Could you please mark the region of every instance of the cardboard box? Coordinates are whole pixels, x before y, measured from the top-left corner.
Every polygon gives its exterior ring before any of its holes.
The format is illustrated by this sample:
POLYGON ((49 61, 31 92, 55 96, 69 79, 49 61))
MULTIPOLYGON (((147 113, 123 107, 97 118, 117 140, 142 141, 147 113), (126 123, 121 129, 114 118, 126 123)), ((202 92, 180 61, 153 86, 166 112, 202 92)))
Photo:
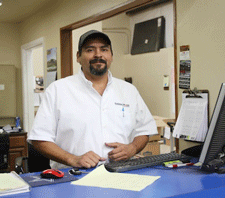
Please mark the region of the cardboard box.
POLYGON ((143 150, 139 153, 140 155, 144 156, 144 153, 149 152, 149 145, 147 144, 143 150))
POLYGON ((170 141, 172 140, 168 139, 165 138, 165 141, 166 145, 170 146, 170 141))
POLYGON ((167 125, 167 122, 175 122, 175 119, 171 119, 158 116, 153 116, 154 120, 155 119, 157 127, 158 133, 162 136, 160 137, 164 136, 164 128, 167 127, 171 127, 167 125))
POLYGON ((168 125, 162 120, 166 120, 168 118, 157 116, 153 116, 154 119, 156 123, 157 127, 164 127, 168 125))
POLYGON ((167 124, 167 122, 175 122, 175 119, 171 119, 170 117, 170 119, 168 118, 157 116, 153 116, 153 118, 154 118, 156 122, 157 128, 160 128, 169 127, 167 124))
POLYGON ((175 119, 163 119, 163 123, 164 121, 166 124, 166 126, 170 127, 167 125, 167 121, 168 122, 174 122, 175 124, 175 119))
POLYGON ((162 137, 163 137, 164 133, 164 127, 157 127, 158 134, 162 137))
POLYGON ((170 121, 172 120, 170 119, 168 119, 164 117, 157 116, 153 116, 153 117, 156 122, 158 132, 160 135, 161 136, 165 135, 164 134, 164 128, 168 126, 167 124, 167 120, 170 121))
POLYGON ((156 141, 157 142, 151 142, 147 143, 146 147, 142 150, 140 154, 144 156, 159 155, 160 153, 160 143, 156 141))
POLYGON ((149 142, 154 141, 159 141, 161 138, 160 134, 155 135, 149 137, 149 142))

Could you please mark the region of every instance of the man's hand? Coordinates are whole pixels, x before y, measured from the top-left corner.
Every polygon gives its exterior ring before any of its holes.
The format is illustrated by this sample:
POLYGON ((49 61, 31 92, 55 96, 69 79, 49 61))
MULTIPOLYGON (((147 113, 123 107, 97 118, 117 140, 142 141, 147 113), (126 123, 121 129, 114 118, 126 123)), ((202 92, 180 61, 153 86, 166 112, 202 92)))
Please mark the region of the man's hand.
POLYGON ((105 143, 105 145, 109 147, 114 148, 111 152, 108 153, 108 158, 111 160, 115 161, 126 160, 130 158, 136 154, 137 150, 136 146, 135 145, 131 143, 132 144, 123 144, 119 143, 115 142, 117 143, 105 143))
POLYGON ((126 160, 132 157, 136 154, 140 152, 146 145, 149 139, 150 138, 146 135, 141 135, 143 136, 138 136, 134 138, 133 142, 129 144, 123 144, 115 142, 116 143, 105 143, 105 145, 109 147, 114 148, 111 152, 108 153, 108 158, 111 160, 115 161, 126 160))
POLYGON ((46 157, 55 161, 69 166, 82 168, 80 167, 88 168, 95 167, 98 163, 100 161, 105 161, 106 159, 101 157, 92 151, 90 151, 81 156, 77 156, 70 153, 64 150, 54 143, 53 142, 43 141, 32 141, 33 146, 46 157))
POLYGON ((95 167, 98 163, 100 161, 105 161, 106 159, 101 157, 92 151, 90 151, 81 156, 77 156, 76 163, 75 167, 79 167, 82 168, 80 167, 88 168, 95 167))

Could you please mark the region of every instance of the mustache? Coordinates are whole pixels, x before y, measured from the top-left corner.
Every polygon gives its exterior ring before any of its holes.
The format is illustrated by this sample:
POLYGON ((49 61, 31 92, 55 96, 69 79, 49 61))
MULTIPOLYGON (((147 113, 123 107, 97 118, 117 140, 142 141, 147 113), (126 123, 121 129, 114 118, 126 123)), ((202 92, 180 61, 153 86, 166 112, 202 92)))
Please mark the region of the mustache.
POLYGON ((104 64, 108 63, 104 60, 100 58, 95 58, 97 59, 93 59, 88 63, 93 64, 98 62, 102 63, 106 63, 104 64))

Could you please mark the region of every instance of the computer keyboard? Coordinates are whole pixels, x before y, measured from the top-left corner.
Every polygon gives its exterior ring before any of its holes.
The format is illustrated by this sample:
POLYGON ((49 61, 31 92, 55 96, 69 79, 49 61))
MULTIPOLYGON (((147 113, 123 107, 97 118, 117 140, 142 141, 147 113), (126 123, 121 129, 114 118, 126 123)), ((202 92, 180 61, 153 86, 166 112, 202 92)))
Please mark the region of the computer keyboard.
POLYGON ((105 167, 108 171, 113 172, 124 172, 130 170, 138 169, 148 167, 158 165, 162 165, 164 161, 165 162, 171 161, 178 160, 185 162, 188 162, 191 158, 192 157, 182 154, 177 154, 179 153, 171 152, 173 153, 169 153, 157 155, 142 157, 134 159, 130 159, 126 161, 121 161, 115 162, 117 161, 107 163, 106 162, 105 167))

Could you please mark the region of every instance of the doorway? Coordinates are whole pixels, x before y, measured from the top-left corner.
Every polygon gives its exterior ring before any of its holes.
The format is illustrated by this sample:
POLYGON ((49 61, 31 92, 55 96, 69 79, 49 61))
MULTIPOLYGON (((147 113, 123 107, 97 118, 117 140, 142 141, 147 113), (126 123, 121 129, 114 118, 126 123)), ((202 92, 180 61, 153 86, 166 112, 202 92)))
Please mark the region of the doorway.
POLYGON ((44 38, 40 38, 38 39, 33 41, 22 46, 21 45, 22 57, 22 72, 23 102, 23 124, 25 133, 30 131, 32 127, 35 114, 36 107, 38 106, 37 96, 34 91, 38 88, 38 89, 43 90, 44 88, 43 84, 40 84, 40 86, 36 86, 37 82, 42 80, 37 79, 36 77, 44 79, 45 75, 44 67, 45 63, 44 48, 45 50, 44 43, 44 38))

